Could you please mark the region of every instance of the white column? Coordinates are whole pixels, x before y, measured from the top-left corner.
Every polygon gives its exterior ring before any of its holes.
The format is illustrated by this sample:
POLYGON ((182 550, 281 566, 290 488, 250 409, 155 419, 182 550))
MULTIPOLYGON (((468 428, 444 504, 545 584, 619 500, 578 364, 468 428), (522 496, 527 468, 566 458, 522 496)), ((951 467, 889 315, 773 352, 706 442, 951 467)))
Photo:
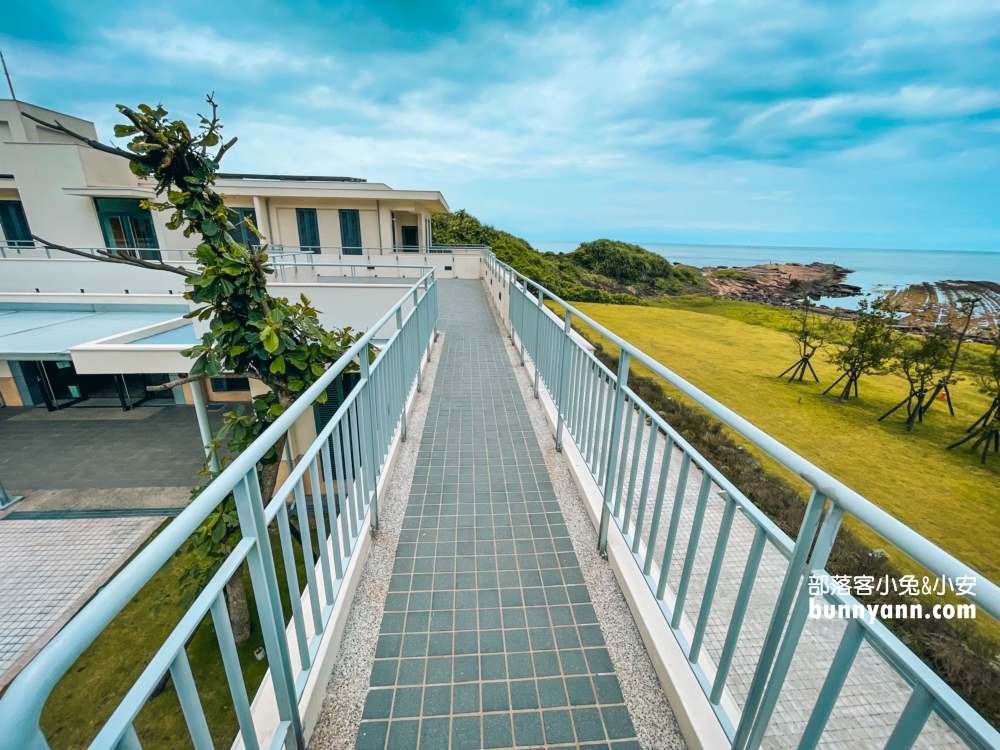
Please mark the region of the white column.
POLYGON ((203 387, 202 381, 198 380, 190 383, 202 442, 206 455, 209 459, 211 469, 217 472, 219 468, 218 458, 210 448, 210 444, 212 440, 212 433, 208 417, 206 402, 203 387))
POLYGON ((269 237, 268 229, 268 218, 267 207, 263 198, 255 195, 253 198, 253 204, 255 213, 257 229, 264 237, 263 243, 268 244, 273 240, 269 237))
MULTIPOLYGON (((183 385, 179 385, 171 389, 175 404, 183 405, 186 403, 185 398, 183 385)), ((172 373, 167 375, 171 381, 180 379, 180 374, 176 373, 172 373)))

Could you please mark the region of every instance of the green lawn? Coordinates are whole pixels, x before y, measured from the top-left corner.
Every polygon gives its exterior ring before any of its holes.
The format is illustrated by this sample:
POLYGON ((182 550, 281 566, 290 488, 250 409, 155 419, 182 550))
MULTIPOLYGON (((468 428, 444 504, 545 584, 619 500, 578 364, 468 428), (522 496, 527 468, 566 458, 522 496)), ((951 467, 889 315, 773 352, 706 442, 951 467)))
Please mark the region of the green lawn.
POLYGON ((822 382, 788 383, 775 377, 797 360, 794 341, 779 329, 791 322, 788 311, 752 304, 690 297, 665 299, 655 307, 631 307, 580 303, 576 307, 651 356, 994 581, 1000 581, 1000 547, 995 543, 1000 531, 1000 457, 992 454, 984 468, 976 456, 966 449, 944 450, 987 408, 988 400, 967 378, 952 388, 957 416, 951 418, 944 403, 936 405, 912 433, 907 433, 900 413, 879 424, 876 418, 907 395, 906 381, 892 375, 865 377, 860 381, 860 399, 843 403, 821 393, 839 374, 817 354, 815 366, 822 382))
MULTIPOLYGON (((188 560, 187 554, 178 554, 154 576, 130 604, 126 606, 56 686, 43 712, 41 726, 53 750, 87 747, 184 613, 175 604, 178 579, 188 560)), ((228 748, 239 730, 210 614, 201 624, 186 649, 216 748, 228 748)), ((135 724, 143 748, 164 750, 191 746, 186 727, 172 683, 168 681, 164 690, 152 698, 141 711, 135 724)), ((253 626, 250 640, 237 646, 248 692, 252 699, 267 669, 267 660, 257 661, 253 653, 263 642, 248 572, 243 568, 253 626)), ((287 593, 284 588, 285 576, 277 535, 272 532, 272 544, 286 617, 290 611, 287 593)), ((300 583, 305 581, 300 552, 296 546, 300 583)))

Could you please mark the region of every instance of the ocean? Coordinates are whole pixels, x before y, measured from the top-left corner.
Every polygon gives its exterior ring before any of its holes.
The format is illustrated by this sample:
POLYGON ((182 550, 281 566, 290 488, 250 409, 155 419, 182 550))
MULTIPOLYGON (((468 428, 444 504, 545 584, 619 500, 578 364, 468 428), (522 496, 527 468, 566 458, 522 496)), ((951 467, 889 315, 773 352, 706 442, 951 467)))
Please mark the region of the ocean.
MULTIPOLYGON (((649 250, 662 255, 671 261, 699 267, 712 266, 747 266, 770 262, 833 263, 852 270, 844 282, 861 287, 867 294, 886 288, 946 280, 989 281, 1000 283, 1000 251, 873 250, 869 249, 839 248, 748 246, 637 243, 649 250)), ((576 249, 578 242, 539 242, 533 244, 539 250, 555 252, 569 252, 576 249)), ((854 307, 859 297, 822 300, 831 306, 854 307)))

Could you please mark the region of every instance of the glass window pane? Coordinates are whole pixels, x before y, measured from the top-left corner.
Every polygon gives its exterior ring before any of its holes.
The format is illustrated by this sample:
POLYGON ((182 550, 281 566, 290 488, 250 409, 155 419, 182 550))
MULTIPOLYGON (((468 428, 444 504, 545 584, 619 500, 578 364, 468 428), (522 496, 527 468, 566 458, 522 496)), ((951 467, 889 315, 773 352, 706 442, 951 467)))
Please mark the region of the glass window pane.
POLYGON ((341 233, 341 243, 344 254, 361 254, 362 242, 361 242, 360 219, 359 210, 349 210, 341 209, 339 213, 341 233))
POLYGON ((317 215, 316 209, 309 208, 305 209, 300 208, 296 210, 299 239, 299 244, 302 250, 307 251, 316 252, 320 252, 320 244, 317 215))
POLYGON ((18 247, 33 245, 30 230, 20 201, 5 200, 0 202, 0 222, 6 242, 9 246, 18 247))

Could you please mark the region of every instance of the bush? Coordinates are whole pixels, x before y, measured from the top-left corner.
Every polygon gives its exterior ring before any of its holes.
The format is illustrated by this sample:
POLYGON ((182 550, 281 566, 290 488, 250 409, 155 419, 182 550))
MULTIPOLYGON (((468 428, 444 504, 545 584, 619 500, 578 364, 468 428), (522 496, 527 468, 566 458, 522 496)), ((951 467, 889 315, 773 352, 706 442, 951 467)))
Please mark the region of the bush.
POLYGON ((581 244, 574 252, 569 254, 571 261, 588 270, 623 284, 629 285, 658 278, 669 278, 672 273, 672 266, 668 260, 637 245, 606 239, 600 239, 595 241, 581 244))
POLYGON ((601 281, 576 265, 568 255, 541 252, 532 247, 526 240, 484 224, 464 210, 433 217, 433 240, 435 244, 480 244, 489 245, 498 259, 567 301, 634 305, 643 303, 632 294, 610 292, 598 287, 601 281))

